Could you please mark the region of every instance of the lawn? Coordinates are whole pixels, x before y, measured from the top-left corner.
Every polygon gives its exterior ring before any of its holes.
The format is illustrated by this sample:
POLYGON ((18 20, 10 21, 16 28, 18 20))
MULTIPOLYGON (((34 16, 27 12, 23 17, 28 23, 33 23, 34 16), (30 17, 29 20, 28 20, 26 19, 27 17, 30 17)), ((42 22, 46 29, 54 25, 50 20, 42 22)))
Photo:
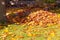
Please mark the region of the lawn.
POLYGON ((42 27, 38 25, 39 26, 30 26, 26 24, 17 25, 15 24, 10 24, 12 25, 8 25, 8 27, 4 27, 6 28, 0 30, 0 40, 60 40, 60 25, 56 25, 45 28, 42 27))

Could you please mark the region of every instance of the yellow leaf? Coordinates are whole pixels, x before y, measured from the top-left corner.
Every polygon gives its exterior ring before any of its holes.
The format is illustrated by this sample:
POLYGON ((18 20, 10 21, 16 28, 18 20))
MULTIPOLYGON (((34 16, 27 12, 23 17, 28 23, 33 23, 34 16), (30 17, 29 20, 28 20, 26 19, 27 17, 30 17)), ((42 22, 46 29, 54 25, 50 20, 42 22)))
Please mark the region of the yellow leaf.
POLYGON ((29 17, 26 18, 29 19, 29 17))
POLYGON ((50 36, 53 37, 55 36, 54 33, 51 33, 50 36))
POLYGON ((14 33, 10 32, 9 31, 9 35, 14 33))
POLYGON ((17 22, 16 24, 21 24, 17 22))
POLYGON ((48 37, 47 40, 51 40, 51 37, 48 37))
POLYGON ((4 31, 5 32, 9 32, 7 27, 4 31))
POLYGON ((10 26, 9 24, 8 26, 10 26))
POLYGON ((47 26, 49 26, 49 27, 53 25, 54 24, 48 23, 47 26))
POLYGON ((28 33, 28 36, 31 37, 33 35, 30 33, 28 33))
POLYGON ((36 35, 37 34, 33 34, 34 38, 36 35))
POLYGON ((54 37, 55 35, 54 31, 53 33, 52 31, 50 34, 51 37, 54 37))
POLYGON ((15 38, 11 38, 11 40, 17 40, 15 38))
POLYGON ((33 26, 34 22, 35 21, 32 21, 28 23, 28 25, 32 24, 33 26))
POLYGON ((24 36, 19 36, 19 38, 24 38, 24 36))
POLYGON ((56 15, 60 18, 60 14, 56 15))

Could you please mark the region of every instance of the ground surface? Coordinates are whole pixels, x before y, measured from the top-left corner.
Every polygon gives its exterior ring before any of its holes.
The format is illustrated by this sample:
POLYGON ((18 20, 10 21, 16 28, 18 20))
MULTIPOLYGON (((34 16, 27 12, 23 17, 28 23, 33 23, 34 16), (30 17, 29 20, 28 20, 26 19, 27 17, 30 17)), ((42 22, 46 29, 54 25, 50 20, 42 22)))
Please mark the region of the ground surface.
POLYGON ((10 24, 10 25, 8 25, 8 27, 4 27, 5 28, 0 30, 0 40, 60 40, 60 14, 55 14, 54 12, 53 14, 49 14, 53 12, 47 12, 47 13, 46 12, 42 12, 43 10, 40 11, 40 10, 31 13, 29 16, 26 17, 28 18, 28 22, 25 23, 25 24, 19 24, 20 23, 10 24), (36 19, 39 19, 40 17, 43 17, 43 18, 41 18, 42 19, 37 21, 36 19), (47 16, 50 16, 50 17, 46 17, 44 14, 47 14, 47 16), (39 13, 40 16, 36 16, 36 14, 38 14, 39 13), (31 17, 33 17, 33 19, 35 19, 35 20, 32 20, 32 18, 31 17), (47 18, 47 19, 44 19, 44 18, 47 18), (46 21, 48 19, 48 21, 46 21), (36 23, 35 25, 34 23, 36 23), (51 20, 51 19, 53 19, 51 20), (41 22, 41 21, 43 21, 41 22), (50 21, 48 22, 48 21, 50 21), (37 17, 37 18, 36 17, 37 17), (36 21, 35 20, 36 20, 36 21), (45 21, 45 22, 44 22, 45 21), (46 24, 45 23, 46 23, 46 24), (36 24, 37 24, 37 25, 36 24), (45 25, 44 24, 45 24, 45 25))

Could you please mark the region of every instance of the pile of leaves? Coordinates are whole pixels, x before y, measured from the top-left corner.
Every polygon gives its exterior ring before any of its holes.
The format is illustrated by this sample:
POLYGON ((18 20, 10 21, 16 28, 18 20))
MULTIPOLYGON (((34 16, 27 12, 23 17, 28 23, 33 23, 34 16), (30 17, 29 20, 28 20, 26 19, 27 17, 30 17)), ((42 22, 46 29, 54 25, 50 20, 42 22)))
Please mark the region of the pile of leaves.
POLYGON ((9 19, 9 21, 14 23, 18 23, 19 25, 20 23, 27 23, 28 25, 39 25, 44 27, 46 27, 46 26, 50 26, 50 25, 56 25, 56 24, 60 24, 60 15, 59 14, 53 13, 52 12, 44 11, 44 10, 37 10, 37 11, 29 12, 30 10, 26 12, 26 11, 23 11, 21 12, 21 10, 19 10, 17 13, 15 12, 14 16, 15 15, 14 18, 13 15, 10 16, 10 15, 7 15, 7 17, 9 19), (29 13, 29 15, 25 16, 27 14, 29 13), (15 14, 18 14, 17 16, 15 14), (22 15, 24 15, 22 16, 22 15), (23 17, 24 16, 24 17, 23 17))
POLYGON ((60 19, 59 14, 53 13, 47 11, 39 10, 40 11, 33 12, 27 17, 29 25, 36 25, 34 24, 44 26, 50 25, 53 25, 60 24, 60 19))
POLYGON ((9 23, 15 23, 19 22, 20 23, 24 23, 26 21, 24 20, 28 21, 26 20, 27 18, 26 17, 33 11, 39 10, 37 9, 39 8, 34 9, 36 8, 32 9, 31 8, 29 9, 13 9, 7 10, 6 15, 8 22, 9 23))

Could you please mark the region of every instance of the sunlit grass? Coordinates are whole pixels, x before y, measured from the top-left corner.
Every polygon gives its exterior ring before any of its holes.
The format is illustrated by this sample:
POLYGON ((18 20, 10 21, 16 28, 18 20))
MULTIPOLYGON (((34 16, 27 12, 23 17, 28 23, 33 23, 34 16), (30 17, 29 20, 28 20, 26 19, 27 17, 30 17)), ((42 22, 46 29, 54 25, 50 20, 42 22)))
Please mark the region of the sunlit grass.
POLYGON ((59 40, 60 34, 60 27, 58 27, 58 25, 53 26, 45 28, 38 26, 31 26, 31 27, 26 24, 22 25, 19 25, 13 24, 9 26, 4 28, 5 29, 0 30, 0 39, 3 40, 3 39, 6 40, 32 40, 30 39, 35 40, 51 40, 49 39, 54 40, 59 40))

